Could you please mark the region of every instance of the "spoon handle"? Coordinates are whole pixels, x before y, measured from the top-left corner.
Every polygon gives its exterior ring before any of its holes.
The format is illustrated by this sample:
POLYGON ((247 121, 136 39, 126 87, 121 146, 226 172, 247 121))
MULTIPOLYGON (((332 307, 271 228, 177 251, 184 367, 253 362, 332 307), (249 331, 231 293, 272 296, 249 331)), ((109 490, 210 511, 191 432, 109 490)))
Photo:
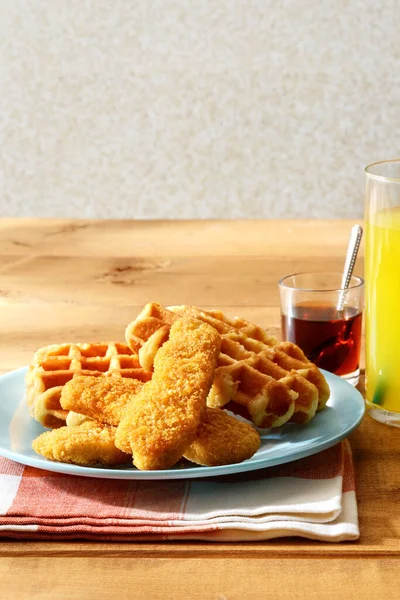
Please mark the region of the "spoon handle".
MULTIPOLYGON (((351 231, 345 262, 341 285, 341 290, 346 290, 349 286, 353 272, 363 232, 361 225, 354 225, 351 231)), ((338 305, 338 310, 343 310, 345 295, 344 291, 342 291, 338 305)))

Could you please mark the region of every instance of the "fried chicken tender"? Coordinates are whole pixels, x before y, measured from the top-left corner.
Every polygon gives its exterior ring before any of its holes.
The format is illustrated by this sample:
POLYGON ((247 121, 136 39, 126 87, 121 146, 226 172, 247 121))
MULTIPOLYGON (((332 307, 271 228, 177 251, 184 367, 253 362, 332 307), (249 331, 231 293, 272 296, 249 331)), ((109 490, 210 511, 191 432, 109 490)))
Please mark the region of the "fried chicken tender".
POLYGON ((143 381, 127 378, 100 377, 90 376, 81 376, 73 379, 66 383, 62 390, 60 401, 63 408, 88 417, 106 424, 117 426, 121 419, 123 412, 133 395, 136 395, 144 385, 143 381))
POLYGON ((115 434, 116 428, 93 421, 88 421, 78 426, 64 427, 45 432, 32 442, 33 450, 49 460, 86 466, 102 465, 107 466, 114 466, 130 462, 131 457, 120 450, 115 445, 115 434))
POLYGON ((186 459, 197 464, 207 466, 214 466, 238 463, 250 458, 260 448, 260 437, 256 429, 249 424, 235 418, 222 409, 207 407, 206 411, 196 432, 195 438, 183 454, 186 459))
POLYGON ((206 410, 206 399, 212 384, 220 348, 220 336, 213 327, 194 319, 180 319, 171 326, 169 339, 159 350, 155 356, 153 377, 130 402, 117 429, 116 446, 125 452, 132 452, 134 465, 142 470, 166 469, 174 465, 181 457, 194 438, 198 426, 206 410))

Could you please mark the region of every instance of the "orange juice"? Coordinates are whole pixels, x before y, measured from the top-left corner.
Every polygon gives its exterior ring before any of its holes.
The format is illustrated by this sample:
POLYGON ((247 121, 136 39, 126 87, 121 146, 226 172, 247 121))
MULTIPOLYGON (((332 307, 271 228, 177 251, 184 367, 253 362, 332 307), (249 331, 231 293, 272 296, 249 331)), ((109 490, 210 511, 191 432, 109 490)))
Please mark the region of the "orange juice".
POLYGON ((366 287, 366 370, 367 402, 368 408, 381 409, 400 413, 400 253, 400 207, 378 211, 370 217, 370 222, 366 224, 366 271, 365 275, 366 287))

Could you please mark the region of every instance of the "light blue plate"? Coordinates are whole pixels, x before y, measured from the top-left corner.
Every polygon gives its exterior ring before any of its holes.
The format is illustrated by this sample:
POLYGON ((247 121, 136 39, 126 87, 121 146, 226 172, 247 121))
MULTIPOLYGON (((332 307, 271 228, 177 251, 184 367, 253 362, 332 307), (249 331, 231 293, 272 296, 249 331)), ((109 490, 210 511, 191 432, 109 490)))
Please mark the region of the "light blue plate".
POLYGON ((238 464, 214 467, 201 467, 183 461, 173 469, 160 471, 139 471, 131 465, 117 468, 103 468, 85 467, 49 461, 34 452, 31 446, 33 439, 45 431, 44 427, 30 418, 25 399, 25 385, 24 378, 27 368, 22 368, 0 377, 0 455, 22 464, 50 471, 98 478, 144 480, 181 479, 217 476, 260 469, 293 461, 319 452, 335 444, 344 438, 361 423, 365 410, 363 397, 355 388, 335 375, 323 371, 331 390, 331 396, 325 409, 318 413, 311 422, 305 425, 287 424, 278 429, 265 430, 261 437, 261 447, 251 459, 238 464))

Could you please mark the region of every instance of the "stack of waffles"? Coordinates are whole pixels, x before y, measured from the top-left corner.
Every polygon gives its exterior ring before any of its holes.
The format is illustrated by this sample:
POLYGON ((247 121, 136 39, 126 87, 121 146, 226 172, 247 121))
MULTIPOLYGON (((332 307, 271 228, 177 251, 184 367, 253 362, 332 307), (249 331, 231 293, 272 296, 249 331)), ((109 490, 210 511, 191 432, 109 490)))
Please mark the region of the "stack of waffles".
POLYGON ((137 318, 128 325, 125 333, 126 343, 90 343, 51 345, 36 351, 26 377, 27 389, 27 400, 32 417, 48 428, 56 428, 65 425, 69 411, 62 408, 60 401, 63 386, 74 377, 90 376, 133 379, 145 382, 151 379, 154 358, 159 349, 168 338, 171 325, 180 318, 194 318, 209 324, 220 334, 221 348, 213 384, 207 399, 207 406, 215 408, 225 408, 250 420, 258 428, 278 427, 287 422, 307 423, 324 407, 329 397, 329 387, 323 375, 316 366, 307 359, 299 347, 287 342, 281 343, 262 328, 238 317, 230 318, 219 310, 205 311, 192 306, 180 306, 164 307, 154 301, 145 306, 137 318))
POLYGON ((162 344, 167 340, 170 327, 179 318, 194 318, 207 323, 217 330, 221 338, 221 349, 213 384, 207 400, 207 406, 226 408, 249 419, 259 428, 278 427, 287 422, 306 423, 312 419, 316 413, 324 407, 329 397, 330 391, 324 376, 316 366, 308 360, 300 348, 294 344, 288 342, 280 343, 264 329, 241 318, 229 318, 219 310, 205 311, 193 306, 172 306, 166 308, 157 303, 148 303, 135 320, 127 326, 125 335, 127 344, 133 352, 138 353, 140 365, 147 371, 151 371, 155 355, 162 344))

